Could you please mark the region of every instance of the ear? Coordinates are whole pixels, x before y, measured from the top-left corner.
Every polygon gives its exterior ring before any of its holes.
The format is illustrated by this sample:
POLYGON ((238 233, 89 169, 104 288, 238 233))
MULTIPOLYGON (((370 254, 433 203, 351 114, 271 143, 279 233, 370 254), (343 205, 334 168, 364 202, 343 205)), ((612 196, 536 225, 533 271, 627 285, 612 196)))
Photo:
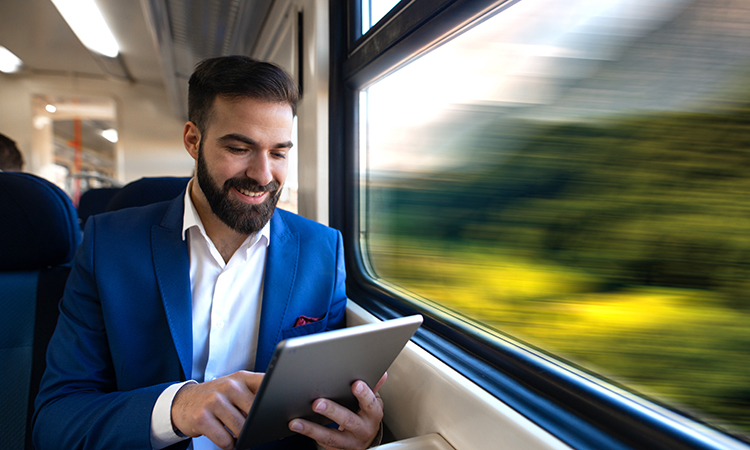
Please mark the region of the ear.
POLYGON ((200 132, 197 127, 193 122, 188 121, 185 125, 183 133, 183 139, 184 145, 189 154, 197 161, 198 157, 199 148, 201 140, 201 136, 200 132))

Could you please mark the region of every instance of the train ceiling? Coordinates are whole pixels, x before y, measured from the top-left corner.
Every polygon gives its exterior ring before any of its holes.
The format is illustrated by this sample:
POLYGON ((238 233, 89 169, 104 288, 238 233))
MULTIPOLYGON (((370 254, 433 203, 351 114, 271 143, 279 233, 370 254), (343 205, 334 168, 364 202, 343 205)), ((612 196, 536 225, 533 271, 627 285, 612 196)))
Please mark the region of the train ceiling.
POLYGON ((274 0, 95 0, 120 47, 120 56, 109 58, 92 52, 82 45, 50 0, 1 0, 0 5, 0 45, 7 47, 24 62, 23 73, 87 77, 104 77, 128 80, 135 83, 158 84, 165 87, 176 115, 186 119, 187 80, 197 62, 208 57, 230 54, 251 54, 259 32, 274 0))
POLYGON ((141 0, 147 23, 154 33, 169 95, 175 110, 186 119, 187 89, 187 81, 196 63, 205 58, 222 55, 239 54, 251 54, 254 45, 273 0, 141 0))

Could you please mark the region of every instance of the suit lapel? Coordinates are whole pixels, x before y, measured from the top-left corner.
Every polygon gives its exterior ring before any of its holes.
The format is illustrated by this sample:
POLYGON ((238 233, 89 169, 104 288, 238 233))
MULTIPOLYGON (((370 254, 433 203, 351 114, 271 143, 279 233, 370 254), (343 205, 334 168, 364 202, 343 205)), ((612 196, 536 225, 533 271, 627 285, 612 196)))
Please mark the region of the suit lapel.
POLYGON ((192 305, 189 274, 189 254, 187 244, 182 238, 182 231, 184 204, 184 195, 181 195, 170 204, 161 224, 152 226, 151 242, 154 265, 157 282, 164 306, 169 327, 185 378, 190 378, 192 367, 192 305))
MULTIPOLYGON (((189 274, 189 253, 186 243, 182 239, 182 229, 184 205, 184 197, 180 196, 171 203, 161 224, 152 227, 152 250, 158 287, 162 298, 172 338, 185 376, 190 378, 192 367, 192 305, 189 274)), ((270 237, 265 270, 260 325, 255 366, 255 371, 265 371, 269 363, 276 345, 280 339, 284 317, 291 301, 293 287, 296 275, 299 253, 299 235, 288 228, 279 211, 272 216, 270 237)))
POLYGON ((281 335, 283 320, 291 300, 292 290, 297 270, 299 251, 299 235, 288 228, 280 212, 277 210, 272 217, 271 222, 270 239, 266 261, 259 333, 255 367, 254 371, 265 372, 281 335))

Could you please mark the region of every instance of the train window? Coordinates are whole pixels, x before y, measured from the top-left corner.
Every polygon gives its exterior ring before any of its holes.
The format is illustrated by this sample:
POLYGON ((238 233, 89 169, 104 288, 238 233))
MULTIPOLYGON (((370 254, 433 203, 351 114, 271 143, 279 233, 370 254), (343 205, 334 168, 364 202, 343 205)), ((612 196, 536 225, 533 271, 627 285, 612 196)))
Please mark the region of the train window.
POLYGON ((750 179, 748 175, 750 98, 750 45, 750 10, 736 2, 718 8, 710 1, 663 0, 650 2, 584 1, 524 0, 509 6, 359 91, 360 246, 370 275, 382 284, 451 315, 514 337, 679 410, 734 432, 750 433, 750 299, 750 179))
POLYGON ((362 18, 361 17, 362 28, 361 32, 363 35, 387 14, 395 5, 399 3, 399 0, 362 0, 361 6, 362 18))
POLYGON ((298 123, 298 117, 294 116, 292 134, 291 140, 293 144, 292 150, 288 155, 288 167, 287 178, 282 188, 282 191, 279 199, 278 206, 288 211, 298 213, 299 162, 299 158, 298 154, 299 150, 298 123))

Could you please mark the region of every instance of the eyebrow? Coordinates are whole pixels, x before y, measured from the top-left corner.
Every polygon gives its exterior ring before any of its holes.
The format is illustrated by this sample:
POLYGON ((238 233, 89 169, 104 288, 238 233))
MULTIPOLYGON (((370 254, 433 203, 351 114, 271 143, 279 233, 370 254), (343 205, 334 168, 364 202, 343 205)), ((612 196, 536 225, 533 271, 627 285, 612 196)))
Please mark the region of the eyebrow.
MULTIPOLYGON (((230 133, 219 138, 220 143, 226 143, 230 141, 238 141, 250 146, 257 146, 259 145, 257 141, 251 138, 241 134, 237 133, 230 133)), ((289 148, 293 147, 293 142, 289 141, 274 144, 273 148, 289 148)))

